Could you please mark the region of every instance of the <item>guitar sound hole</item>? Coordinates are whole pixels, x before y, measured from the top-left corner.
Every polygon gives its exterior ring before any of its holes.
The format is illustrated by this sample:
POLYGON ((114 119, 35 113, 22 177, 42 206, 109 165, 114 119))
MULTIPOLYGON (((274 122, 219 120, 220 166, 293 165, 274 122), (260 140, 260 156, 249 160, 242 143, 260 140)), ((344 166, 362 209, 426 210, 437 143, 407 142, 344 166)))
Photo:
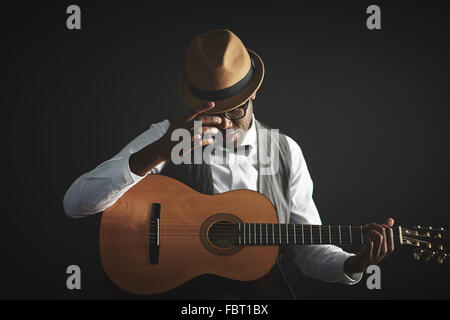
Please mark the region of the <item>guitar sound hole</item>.
POLYGON ((208 238, 211 243, 215 246, 219 248, 224 249, 230 248, 234 246, 233 238, 236 234, 236 230, 235 226, 232 222, 226 221, 218 221, 211 226, 208 232, 208 238))

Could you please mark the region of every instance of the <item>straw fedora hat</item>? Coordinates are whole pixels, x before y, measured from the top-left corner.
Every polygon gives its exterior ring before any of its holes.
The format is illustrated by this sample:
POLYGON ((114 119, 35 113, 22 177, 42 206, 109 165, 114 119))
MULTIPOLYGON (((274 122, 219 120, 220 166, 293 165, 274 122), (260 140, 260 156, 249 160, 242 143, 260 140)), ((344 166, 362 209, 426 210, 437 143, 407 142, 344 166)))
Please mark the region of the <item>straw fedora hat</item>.
POLYGON ((246 48, 240 39, 232 31, 225 29, 220 29, 207 32, 196 36, 190 43, 187 50, 186 67, 182 72, 179 81, 179 92, 183 100, 189 107, 196 108, 204 106, 210 101, 215 101, 215 107, 208 112, 213 113, 220 113, 231 110, 247 102, 259 88, 263 80, 264 74, 264 65, 262 59, 254 52, 246 48))

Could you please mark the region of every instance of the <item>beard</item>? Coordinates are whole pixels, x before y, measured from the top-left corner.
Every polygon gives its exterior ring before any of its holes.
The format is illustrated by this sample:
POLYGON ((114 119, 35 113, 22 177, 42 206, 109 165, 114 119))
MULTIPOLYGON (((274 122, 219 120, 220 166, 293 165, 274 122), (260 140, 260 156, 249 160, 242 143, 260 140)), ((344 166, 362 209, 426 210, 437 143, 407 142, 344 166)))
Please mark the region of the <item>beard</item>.
POLYGON ((233 149, 237 147, 242 143, 246 133, 243 129, 239 128, 237 129, 228 129, 219 131, 221 134, 216 135, 215 142, 216 143, 222 146, 223 148, 228 149, 233 149))

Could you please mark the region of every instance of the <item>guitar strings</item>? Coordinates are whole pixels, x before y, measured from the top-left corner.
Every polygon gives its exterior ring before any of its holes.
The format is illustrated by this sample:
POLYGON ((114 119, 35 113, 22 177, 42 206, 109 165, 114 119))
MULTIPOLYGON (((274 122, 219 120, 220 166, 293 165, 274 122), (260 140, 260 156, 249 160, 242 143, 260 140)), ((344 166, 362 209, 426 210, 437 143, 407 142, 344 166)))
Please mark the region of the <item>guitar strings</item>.
MULTIPOLYGON (((186 230, 186 229, 179 230, 177 229, 163 230, 159 232, 155 231, 149 231, 151 232, 143 231, 139 231, 149 235, 154 235, 161 234, 159 235, 175 234, 180 235, 199 234, 199 232, 204 232, 199 228, 186 230)), ((246 230, 245 235, 254 235, 256 232, 256 236, 268 234, 270 235, 275 234, 278 236, 280 234, 279 229, 269 230, 256 230, 256 231, 252 229, 249 233, 247 229, 246 230)), ((243 230, 239 230, 227 228, 215 228, 214 231, 210 232, 212 234, 226 234, 231 233, 244 235, 243 230)), ((302 234, 302 232, 296 232, 295 235, 290 229, 287 236, 292 237, 311 237, 311 232, 306 232, 302 234)), ((313 232, 312 236, 324 239, 328 239, 330 238, 329 234, 321 234, 313 232)), ((336 234, 332 234, 331 237, 333 239, 347 239, 351 237, 345 236, 340 237, 336 234)), ((281 229, 281 235, 284 236, 287 234, 286 229, 281 229)), ((352 237, 355 239, 360 238, 360 234, 358 237, 352 237)), ((397 238, 399 236, 394 234, 394 238, 397 238)))
MULTIPOLYGON (((279 229, 278 225, 280 225, 282 229, 286 230, 286 225, 288 226, 289 232, 293 232, 295 226, 296 232, 301 232, 300 228, 303 228, 303 233, 309 233, 312 225, 312 232, 317 233, 321 232, 324 236, 331 232, 335 234, 341 232, 345 236, 351 230, 346 226, 326 226, 322 225, 296 224, 288 224, 266 223, 251 223, 241 223, 242 228, 250 226, 251 229, 255 228, 255 225, 260 228, 266 224, 266 227, 271 226, 275 226, 274 230, 275 229, 279 229)), ((163 222, 159 224, 160 228, 162 225, 169 227, 177 227, 177 229, 185 229, 200 228, 200 224, 194 224, 172 223, 163 222)), ((361 226, 352 226, 351 229, 352 234, 356 233, 357 235, 360 230, 361 226)), ((228 225, 224 226, 217 225, 215 228, 223 227, 228 228, 232 227, 236 227, 238 224, 233 223, 232 225, 228 225)), ((156 221, 150 222, 149 227, 154 227, 158 225, 156 221)), ((393 229, 394 232, 398 230, 393 229)))
MULTIPOLYGON (((200 236, 200 230, 199 232, 179 233, 173 232, 167 233, 169 232, 160 233, 159 236, 162 237, 174 237, 195 236, 200 236)), ((234 231, 221 231, 219 232, 213 232, 212 235, 220 235, 237 236, 241 236, 243 239, 245 234, 234 231)), ((311 239, 311 235, 309 234, 305 235, 304 237, 300 236, 294 236, 291 232, 288 236, 283 231, 281 234, 281 238, 287 238, 292 239, 296 238, 298 239, 303 238, 307 240, 311 239)), ((321 236, 317 234, 313 234, 312 239, 318 239, 325 243, 330 241, 330 238, 328 237, 321 236)), ((277 232, 273 234, 272 232, 267 232, 267 238, 273 238, 271 237, 279 238, 280 234, 277 232)), ((157 237, 159 233, 144 233, 144 237, 157 237)), ((262 237, 266 238, 266 232, 256 232, 256 237, 258 238, 262 237)), ((255 235, 254 231, 250 234, 246 233, 245 238, 251 237, 252 239, 255 235)), ((339 239, 338 237, 331 237, 331 242, 337 243, 339 239)), ((398 241, 399 237, 398 236, 394 236, 393 239, 398 241)), ((347 242, 344 240, 349 240, 349 238, 341 239, 342 242, 347 242)), ((431 242, 422 241, 425 243, 429 243, 431 242)), ((354 240, 360 240, 359 236, 358 238, 354 240)), ((410 239, 414 242, 415 240, 410 239)))
MULTIPOLYGON (((267 229, 267 232, 272 233, 272 229, 275 233, 279 233, 280 229, 282 234, 288 233, 293 235, 294 233, 294 229, 290 227, 287 231, 285 227, 265 228, 256 228, 253 227, 249 228, 245 228, 246 234, 247 232, 254 233, 266 233, 267 229)), ((163 233, 177 233, 201 231, 201 227, 198 226, 194 227, 190 227, 184 226, 168 228, 166 227, 161 227, 160 232, 163 233)), ((327 229, 321 232, 321 233, 316 230, 313 230, 312 235, 322 236, 324 238, 328 238, 330 233, 332 238, 339 238, 339 234, 335 230, 331 230, 329 233, 327 229)), ((229 232, 231 231, 244 233, 244 229, 239 230, 234 226, 216 226, 213 232, 229 232)), ((301 235, 310 236, 311 230, 306 230, 302 231, 296 228, 295 234, 301 235)), ((349 234, 346 231, 345 233, 341 233, 341 237, 349 238, 349 234)), ((356 233, 359 237, 360 234, 358 231, 358 233, 351 232, 355 237, 356 233)), ((157 233, 156 231, 150 230, 149 233, 157 233)))
MULTIPOLYGON (((337 225, 339 226, 332 225, 328 225, 306 224, 282 223, 274 222, 233 222, 226 220, 220 220, 217 222, 227 222, 236 225, 240 223, 242 226, 244 223, 247 225, 254 225, 255 223, 258 225, 273 225, 271 224, 277 225, 279 224, 283 226, 287 225, 291 226, 295 225, 299 227, 304 226, 302 227, 308 228, 311 226, 317 229, 319 226, 324 229, 333 228, 341 228, 342 230, 352 228, 352 231, 361 229, 361 225, 356 226, 352 225, 337 225)), ((198 220, 159 220, 159 224, 169 225, 192 226, 199 225, 197 224, 188 224, 182 221, 200 221, 198 220)), ((157 224, 158 222, 154 220, 150 220, 148 224, 157 224)), ((399 227, 393 227, 393 230, 397 230, 399 227)))
MULTIPOLYGON (((331 242, 335 244, 344 244, 348 238, 349 226, 330 226, 305 224, 281 224, 282 229, 281 234, 282 241, 285 241, 287 237, 286 232, 286 225, 288 225, 289 240, 295 241, 293 233, 294 225, 296 226, 296 234, 311 243, 311 231, 312 233, 312 242, 320 242, 324 244, 330 244, 329 232, 332 232, 331 238, 331 242), (340 236, 347 238, 336 241, 340 238, 335 232, 345 232, 340 236), (302 226, 303 232, 297 229, 302 226)), ((158 237, 168 239, 175 239, 190 236, 199 237, 200 226, 191 224, 182 223, 178 220, 164 220, 163 225, 172 227, 170 232, 162 232, 158 237)), ((240 237, 236 230, 230 230, 230 228, 236 228, 236 222, 231 225, 223 226, 216 226, 214 232, 217 235, 224 235, 232 237, 240 237)), ((250 232, 252 235, 246 235, 246 239, 249 237, 253 238, 254 231, 259 224, 260 230, 262 225, 279 225, 276 223, 255 223, 245 223, 245 227, 250 226, 250 232)), ((272 230, 276 232, 275 239, 279 241, 279 227, 271 228, 269 226, 268 235, 272 236, 272 230)), ((256 230, 257 241, 261 236, 266 236, 266 230, 260 231, 256 230)), ((149 232, 147 239, 155 239, 159 235, 155 232, 149 232)), ((350 226, 352 233, 358 232, 361 226, 350 226)), ((150 227, 158 225, 156 221, 150 221, 150 227)), ((399 236, 396 232, 393 236, 394 241, 398 240, 399 236)), ((243 231, 240 231, 240 236, 243 237, 243 231)), ((359 238, 358 234, 355 239, 359 238)))
MULTIPOLYGON (((311 233, 315 236, 325 238, 329 238, 330 234, 332 238, 339 238, 339 233, 334 229, 326 230, 329 228, 322 229, 321 231, 317 230, 306 230, 308 229, 301 230, 297 227, 295 229, 295 233, 300 236, 303 234, 309 237, 311 233)), ((251 225, 250 228, 245 227, 245 231, 252 233, 260 234, 262 232, 264 235, 266 232, 272 233, 274 232, 278 234, 280 230, 282 234, 286 234, 287 232, 291 235, 294 235, 294 228, 289 226, 287 231, 285 225, 280 227, 270 228, 263 228, 256 226, 251 225)), ((167 231, 167 226, 163 226, 160 233, 177 233, 181 234, 190 231, 200 231, 202 227, 198 226, 187 226, 171 227, 167 231)), ((236 225, 232 225, 222 226, 219 225, 214 228, 214 233, 219 232, 229 232, 231 231, 244 233, 244 229, 238 230, 237 229, 236 225)), ((345 238, 349 237, 348 230, 341 230, 340 236, 345 238)), ((359 230, 352 231, 352 237, 360 236, 359 230)), ((156 234, 156 231, 150 231, 149 233, 156 234)), ((394 233, 393 236, 398 237, 398 233, 394 233)))
MULTIPOLYGON (((268 223, 264 223, 245 222, 241 223, 242 227, 249 227, 254 229, 255 225, 260 227, 265 225, 268 226, 274 225, 277 230, 281 224, 281 228, 285 229, 287 224, 290 233, 294 228, 296 228, 296 232, 300 232, 299 228, 303 228, 305 233, 309 233, 311 228, 313 228, 312 233, 321 231, 325 236, 329 231, 333 231, 333 233, 341 231, 346 233, 346 234, 350 231, 349 226, 334 226, 322 225, 300 224, 288 224, 268 223)), ((164 225, 165 226, 184 228, 199 228, 201 224, 196 224, 176 223, 172 223, 164 221, 159 223, 160 226, 164 225)), ((361 226, 351 226, 351 230, 352 234, 361 230, 361 226)), ((156 226, 159 224, 155 221, 150 221, 149 226, 156 226)), ((237 226, 239 223, 232 223, 231 226, 237 226)), ((394 226, 393 231, 397 232, 399 227, 395 228, 394 226)), ((231 227, 230 225, 224 226, 217 226, 218 227, 231 227)))
MULTIPOLYGON (((170 236, 175 237, 194 236, 199 235, 201 231, 200 230, 196 232, 184 232, 180 233, 176 232, 165 232, 159 233, 160 237, 170 236)), ((222 231, 215 231, 210 234, 214 235, 218 235, 239 236, 244 237, 244 233, 240 232, 224 230, 222 231)), ((299 238, 309 239, 311 238, 311 234, 299 235, 295 235, 291 232, 287 236, 285 232, 282 232, 281 237, 284 238, 288 237, 290 239, 299 238)), ((329 236, 324 237, 317 234, 313 234, 312 238, 321 240, 324 242, 329 242, 330 240, 329 236)), ((158 236, 158 233, 151 232, 152 233, 144 233, 144 235, 150 237, 154 237, 158 236)), ((266 232, 256 232, 256 237, 260 239, 260 236, 266 237, 266 232)), ((335 236, 331 237, 332 242, 337 243, 339 242, 339 238, 335 236)), ((251 231, 250 236, 247 232, 245 235, 246 238, 250 237, 254 237, 255 233, 251 231)), ((349 237, 345 237, 344 239, 340 238, 341 242, 346 242, 346 240, 349 240, 349 237)), ((272 237, 273 233, 271 232, 267 232, 268 237, 272 237)), ((280 237, 278 230, 275 234, 275 237, 280 237)), ((399 237, 398 236, 394 236, 393 239, 398 241, 399 237)), ((360 240, 360 236, 358 238, 353 240, 360 240)))

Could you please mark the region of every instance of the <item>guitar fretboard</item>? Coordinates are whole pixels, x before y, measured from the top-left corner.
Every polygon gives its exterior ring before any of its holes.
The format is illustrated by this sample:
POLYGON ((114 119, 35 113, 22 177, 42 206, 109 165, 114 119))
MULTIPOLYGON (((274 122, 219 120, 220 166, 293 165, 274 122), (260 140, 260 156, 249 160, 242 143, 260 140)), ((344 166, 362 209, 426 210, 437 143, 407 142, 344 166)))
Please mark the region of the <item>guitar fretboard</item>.
POLYGON ((295 224, 277 224, 255 223, 238 223, 237 238, 234 240, 240 245, 318 245, 323 244, 346 245, 360 245, 364 243, 364 231, 362 226, 342 226, 295 224))

